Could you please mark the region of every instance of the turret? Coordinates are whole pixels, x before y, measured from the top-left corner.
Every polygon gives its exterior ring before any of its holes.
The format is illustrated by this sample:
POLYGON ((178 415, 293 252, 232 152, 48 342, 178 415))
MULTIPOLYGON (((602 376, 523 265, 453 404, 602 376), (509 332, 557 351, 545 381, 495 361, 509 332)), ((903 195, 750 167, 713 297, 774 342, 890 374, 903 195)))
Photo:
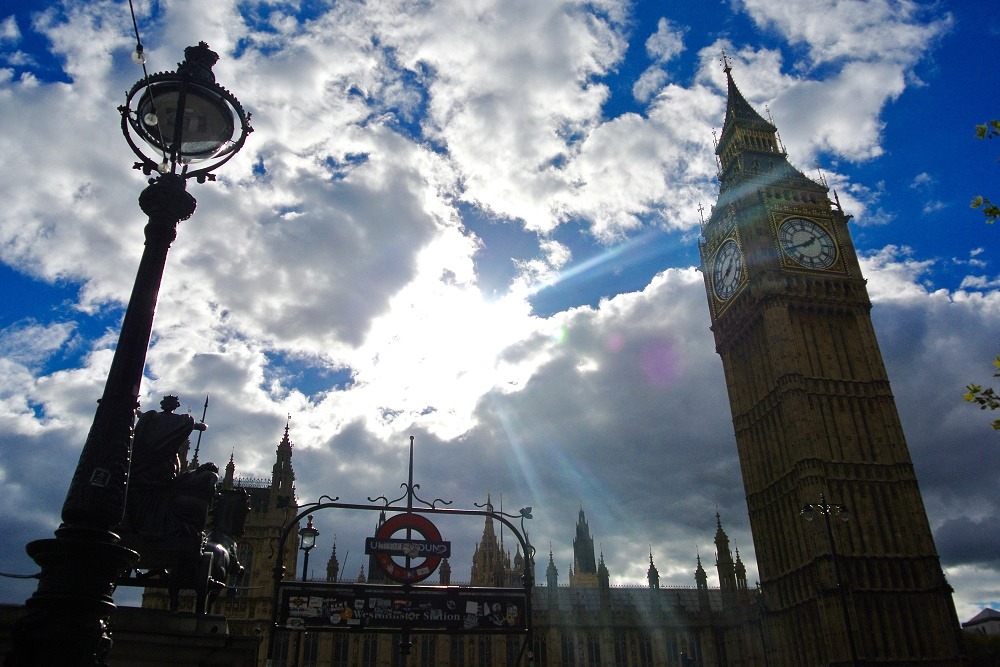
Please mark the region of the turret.
POLYGON ((574 553, 573 566, 569 574, 569 582, 571 587, 597 587, 599 583, 597 575, 597 562, 595 556, 594 541, 590 532, 584 511, 581 507, 576 528, 576 534, 573 541, 573 547, 574 553))
POLYGON ((585 574, 596 574, 597 570, 595 557, 594 542, 589 530, 589 526, 586 520, 583 508, 581 507, 576 528, 576 535, 573 541, 575 572, 577 576, 585 574))
POLYGON ((557 593, 558 581, 558 572, 553 557, 552 549, 550 543, 549 562, 546 571, 546 584, 550 598, 551 599, 555 599, 557 593))
POLYGON ((235 475, 234 452, 232 452, 229 462, 226 464, 224 476, 222 483, 222 489, 231 489, 234 487, 235 475))
POLYGON ((695 577, 698 594, 699 607, 702 612, 706 612, 710 611, 710 604, 708 592, 707 574, 702 565, 700 558, 700 554, 697 554, 697 565, 695 573, 695 577))
POLYGON ((605 563, 602 550, 598 563, 597 570, 598 587, 602 595, 608 593, 610 586, 610 575, 605 563))
POLYGON ((296 501, 294 487, 295 476, 291 465, 292 453, 292 445, 289 435, 289 422, 286 422, 283 437, 276 450, 276 461, 272 468, 271 491, 274 502, 273 506, 278 508, 294 506, 296 501))
POLYGON ((650 547, 649 562, 649 567, 647 574, 648 585, 650 589, 656 589, 660 588, 658 571, 654 564, 652 552, 650 547))
POLYGON ((334 542, 331 555, 326 567, 326 580, 329 582, 337 582, 338 580, 340 566, 337 554, 336 542, 334 542))
MULTIPOLYGON (((515 580, 519 581, 520 572, 515 573, 511 570, 509 553, 504 550, 502 544, 497 537, 492 516, 486 516, 483 533, 480 541, 476 546, 473 558, 470 583, 475 586, 503 587, 512 585, 515 580)), ((492 512, 493 508, 489 493, 486 505, 487 511, 492 512)))
POLYGON ((728 537, 721 525, 721 517, 717 511, 717 530, 715 538, 716 552, 716 563, 720 585, 724 602, 730 603, 734 598, 737 587, 736 572, 728 537))
POLYGON ((748 585, 747 581, 746 568, 740 557, 738 546, 736 546, 735 551, 736 557, 735 566, 736 584, 737 590, 744 594, 746 594, 748 590, 748 585))
POLYGON ((777 170, 791 169, 778 137, 777 129, 772 123, 760 116, 739 91, 731 75, 731 68, 727 65, 725 69, 728 91, 727 109, 723 129, 716 148, 719 164, 720 195, 719 204, 727 204, 729 200, 722 195, 752 176, 777 170))

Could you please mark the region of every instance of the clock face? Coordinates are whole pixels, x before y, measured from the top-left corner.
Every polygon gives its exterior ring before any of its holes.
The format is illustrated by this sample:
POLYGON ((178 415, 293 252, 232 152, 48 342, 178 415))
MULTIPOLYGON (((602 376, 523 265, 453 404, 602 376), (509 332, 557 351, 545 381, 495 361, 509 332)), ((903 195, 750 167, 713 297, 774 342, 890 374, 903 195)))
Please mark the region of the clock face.
POLYGON ((743 259, 738 246, 734 239, 728 239, 720 247, 715 257, 712 273, 712 281, 714 292, 719 299, 725 301, 732 296, 740 282, 743 271, 743 259))
POLYGON ((779 232, 779 236, 781 247, 788 256, 800 265, 810 268, 818 269, 827 268, 833 264, 837 256, 836 244, 830 234, 821 226, 813 221, 800 218, 789 218, 782 223, 779 232))

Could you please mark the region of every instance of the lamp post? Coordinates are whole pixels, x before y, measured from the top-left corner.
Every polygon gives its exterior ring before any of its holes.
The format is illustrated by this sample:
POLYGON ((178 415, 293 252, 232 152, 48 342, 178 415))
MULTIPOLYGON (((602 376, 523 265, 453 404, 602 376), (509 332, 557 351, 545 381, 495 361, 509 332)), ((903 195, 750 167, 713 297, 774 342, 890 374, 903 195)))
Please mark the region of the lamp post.
POLYGON ((799 514, 807 521, 812 521, 816 514, 823 515, 826 533, 831 551, 832 560, 834 565, 835 577, 840 599, 842 613, 851 656, 852 665, 858 665, 858 659, 847 601, 847 596, 841 573, 839 557, 836 548, 831 522, 831 515, 839 518, 846 523, 849 519, 850 515, 845 505, 827 503, 824 494, 820 492, 820 503, 806 503, 799 514))
POLYGON ((307 580, 309 552, 316 546, 316 539, 320 532, 313 526, 313 518, 310 514, 308 518, 307 526, 299 530, 300 542, 299 549, 304 552, 302 580, 307 580))
POLYGON ((215 180, 210 172, 225 163, 242 147, 251 129, 248 115, 233 95, 216 83, 211 69, 219 57, 204 43, 185 49, 185 60, 176 71, 155 74, 135 84, 120 108, 124 138, 141 161, 133 166, 147 175, 157 172, 139 198, 140 209, 148 216, 143 252, 106 383, 62 509, 62 523, 53 537, 28 543, 26 550, 41 568, 37 590, 26 603, 26 613, 13 632, 14 643, 5 665, 107 665, 111 645, 107 624, 115 608, 113 596, 117 580, 137 563, 139 554, 123 546, 114 530, 123 518, 135 415, 158 293, 169 247, 176 235, 176 224, 192 216, 197 202, 186 190, 186 179, 215 180), (152 148, 155 159, 140 148, 132 133, 152 148), (197 162, 208 163, 196 170, 190 167, 197 162))

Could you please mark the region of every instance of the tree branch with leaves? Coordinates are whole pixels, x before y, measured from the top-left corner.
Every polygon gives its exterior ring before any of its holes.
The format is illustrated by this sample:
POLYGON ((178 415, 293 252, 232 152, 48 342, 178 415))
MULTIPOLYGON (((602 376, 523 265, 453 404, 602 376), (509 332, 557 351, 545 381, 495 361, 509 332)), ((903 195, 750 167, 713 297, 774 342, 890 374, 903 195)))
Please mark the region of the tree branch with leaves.
MULTIPOLYGON (((976 384, 971 384, 967 386, 967 392, 963 397, 965 401, 978 404, 982 410, 995 410, 1000 409, 1000 395, 991 387, 984 388, 976 384)), ((999 371, 992 377, 1000 377, 1000 355, 998 355, 992 364, 999 371)), ((1000 432, 1000 418, 992 420, 992 428, 1000 432)))
MULTIPOLYGON (((990 200, 982 196, 975 196, 970 203, 971 208, 981 210, 986 218, 986 222, 991 224, 1000 218, 1000 208, 990 200)), ((992 139, 1000 135, 1000 120, 994 119, 987 123, 976 126, 976 136, 980 139, 992 139)))

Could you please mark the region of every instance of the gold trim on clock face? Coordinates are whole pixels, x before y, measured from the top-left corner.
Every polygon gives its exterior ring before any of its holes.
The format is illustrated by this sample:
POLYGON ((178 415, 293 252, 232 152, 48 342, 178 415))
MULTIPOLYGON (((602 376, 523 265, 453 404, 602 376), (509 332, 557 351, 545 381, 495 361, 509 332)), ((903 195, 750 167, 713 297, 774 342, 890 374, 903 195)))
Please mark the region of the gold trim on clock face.
POLYGON ((802 266, 814 269, 824 269, 829 267, 837 260, 837 246, 831 235, 819 224, 809 219, 792 217, 785 220, 781 225, 779 231, 779 240, 781 247, 787 256, 802 266))
POLYGON ((735 292, 741 280, 743 271, 743 257, 735 240, 731 238, 721 244, 715 256, 712 273, 712 284, 715 295, 722 301, 728 300, 735 292))

